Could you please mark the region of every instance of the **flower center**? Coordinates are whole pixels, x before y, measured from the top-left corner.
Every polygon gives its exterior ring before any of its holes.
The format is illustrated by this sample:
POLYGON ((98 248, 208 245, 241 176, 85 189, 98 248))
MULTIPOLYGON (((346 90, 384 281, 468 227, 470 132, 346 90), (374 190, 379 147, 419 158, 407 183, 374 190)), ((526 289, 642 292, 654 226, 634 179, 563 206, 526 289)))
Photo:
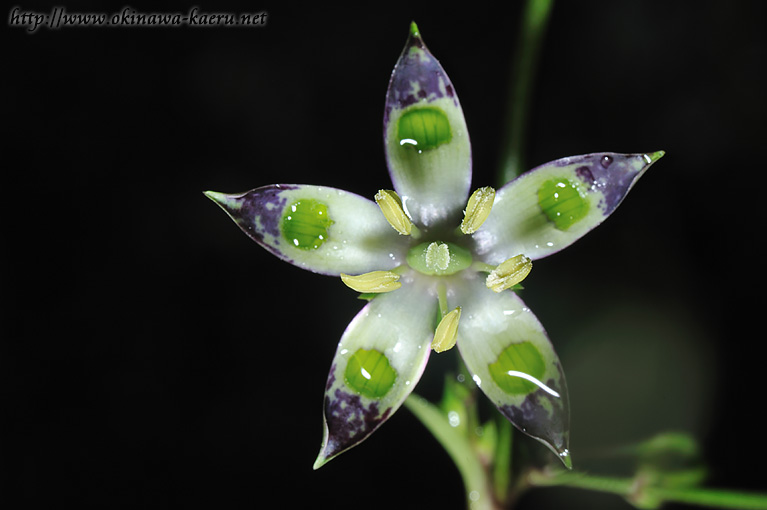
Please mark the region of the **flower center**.
POLYGON ((453 243, 447 242, 436 241, 422 243, 410 249, 406 259, 409 266, 419 272, 426 275, 435 275, 442 276, 454 274, 469 267, 472 263, 472 257, 470 251, 453 243))

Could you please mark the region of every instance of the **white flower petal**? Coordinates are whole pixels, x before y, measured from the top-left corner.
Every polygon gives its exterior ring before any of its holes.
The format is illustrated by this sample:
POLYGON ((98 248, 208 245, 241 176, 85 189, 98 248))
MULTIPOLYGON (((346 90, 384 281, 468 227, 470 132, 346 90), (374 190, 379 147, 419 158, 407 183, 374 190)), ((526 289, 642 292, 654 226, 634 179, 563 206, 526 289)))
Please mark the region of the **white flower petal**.
POLYGON ((391 269, 405 262, 407 243, 387 222, 376 203, 355 194, 334 188, 306 185, 287 185, 283 184, 261 187, 242 194, 230 195, 208 191, 206 195, 220 205, 248 236, 280 258, 310 271, 337 276, 341 273, 355 274, 391 269))
POLYGON ((443 68, 426 47, 416 29, 414 28, 393 71, 387 92, 384 119, 384 142, 387 161, 392 181, 403 202, 404 208, 416 224, 427 229, 433 224, 447 220, 458 224, 469 193, 471 177, 471 150, 468 133, 462 110, 453 86, 443 68))
POLYGON ((422 279, 406 275, 401 278, 403 285, 396 291, 378 296, 362 309, 349 325, 339 343, 330 371, 326 386, 324 410, 325 428, 322 448, 315 465, 316 469, 336 456, 364 440, 398 409, 411 392, 421 377, 430 353, 438 300, 424 287, 422 279))
POLYGON ((569 435, 569 406, 566 382, 559 360, 542 326, 535 316, 516 294, 510 291, 496 293, 486 287, 480 277, 461 287, 457 298, 463 309, 459 327, 457 344, 466 365, 479 387, 498 408, 518 429, 548 446, 565 464, 569 465, 568 439, 569 435))
POLYGON ((652 164, 664 154, 660 152, 648 154, 627 154, 603 153, 565 158, 545 164, 521 175, 497 191, 492 211, 488 219, 473 236, 477 253, 484 262, 495 265, 514 255, 523 254, 534 260, 539 259, 563 249, 579 239, 606 219, 617 207, 635 183, 652 164))

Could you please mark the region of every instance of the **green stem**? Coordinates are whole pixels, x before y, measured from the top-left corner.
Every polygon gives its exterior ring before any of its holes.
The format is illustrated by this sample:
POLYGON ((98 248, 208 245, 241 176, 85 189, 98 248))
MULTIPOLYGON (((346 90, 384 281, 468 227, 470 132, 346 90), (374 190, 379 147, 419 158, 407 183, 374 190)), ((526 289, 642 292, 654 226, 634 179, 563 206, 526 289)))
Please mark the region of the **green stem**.
POLYGON ((498 501, 504 502, 510 499, 509 489, 512 478, 511 466, 512 440, 512 424, 502 415, 496 412, 496 425, 498 437, 494 454, 493 473, 493 484, 495 492, 495 496, 498 501))
POLYGON ((615 494, 623 497, 632 502, 641 503, 646 506, 656 507, 665 502, 692 504, 712 508, 725 508, 743 510, 767 510, 767 495, 762 494, 703 488, 668 488, 643 485, 640 479, 634 478, 621 478, 589 475, 576 472, 564 472, 553 476, 537 472, 529 474, 528 482, 533 486, 565 486, 615 494))
POLYGON ((457 467, 462 477, 467 498, 467 507, 476 510, 498 510, 490 483, 483 465, 466 436, 460 433, 450 425, 443 412, 436 406, 412 393, 407 399, 404 404, 424 425, 444 448, 457 467))
POLYGON ((524 172, 524 149, 526 138, 526 127, 536 71, 539 52, 545 33, 554 0, 528 0, 525 6, 510 79, 509 95, 506 104, 504 133, 502 139, 502 151, 498 175, 498 185, 501 186, 524 172))
POLYGON ((667 489, 660 488, 652 490, 653 494, 664 501, 692 504, 709 507, 722 508, 752 510, 767 510, 767 495, 734 491, 714 489, 697 488, 693 489, 667 489))

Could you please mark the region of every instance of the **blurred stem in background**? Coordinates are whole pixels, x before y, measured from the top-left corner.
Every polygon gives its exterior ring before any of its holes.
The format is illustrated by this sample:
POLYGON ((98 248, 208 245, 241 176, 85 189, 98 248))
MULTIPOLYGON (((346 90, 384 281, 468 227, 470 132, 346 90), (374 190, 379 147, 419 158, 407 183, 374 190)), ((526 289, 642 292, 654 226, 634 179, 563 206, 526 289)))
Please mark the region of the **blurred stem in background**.
POLYGON ((477 388, 464 373, 457 377, 446 377, 443 396, 440 404, 433 404, 414 394, 406 400, 405 405, 424 425, 443 447, 455 464, 462 478, 468 510, 507 510, 512 508, 522 495, 529 490, 557 486, 588 490, 616 495, 637 508, 656 509, 667 503, 678 503, 708 508, 723 508, 749 510, 767 510, 767 495, 702 487, 707 471, 697 442, 688 434, 670 432, 662 433, 629 447, 613 450, 610 456, 614 459, 628 460, 634 472, 631 476, 605 476, 561 469, 558 461, 551 467, 537 467, 518 457, 512 465, 512 427, 499 412, 485 424, 480 421, 477 405, 477 388))
POLYGON ((540 50, 545 34, 554 0, 528 0, 524 8, 509 81, 509 94, 506 101, 505 119, 501 141, 501 153, 496 183, 501 186, 524 172, 524 159, 527 125, 540 50))
POLYGON ((666 503, 680 503, 709 508, 725 508, 743 510, 767 510, 767 495, 752 493, 697 487, 654 485, 648 483, 652 476, 642 473, 626 478, 590 475, 574 472, 561 472, 554 476, 537 472, 532 472, 528 478, 529 487, 564 486, 615 494, 624 498, 638 508, 657 508, 666 503))

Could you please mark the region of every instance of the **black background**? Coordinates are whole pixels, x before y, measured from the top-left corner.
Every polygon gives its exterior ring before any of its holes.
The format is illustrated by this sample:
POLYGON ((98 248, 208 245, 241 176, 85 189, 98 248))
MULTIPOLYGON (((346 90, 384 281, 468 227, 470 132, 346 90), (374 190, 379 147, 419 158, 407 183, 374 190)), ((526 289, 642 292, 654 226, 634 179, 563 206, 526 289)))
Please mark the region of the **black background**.
MULTIPOLYGON (((460 478, 446 455, 406 409, 399 412, 366 442, 315 472, 310 468, 320 447, 322 390, 337 340, 362 303, 337 280, 308 273, 278 261, 245 237, 201 191, 237 192, 276 182, 323 184, 370 196, 389 184, 381 142, 382 109, 388 79, 413 19, 449 74, 461 100, 472 139, 475 187, 494 183, 509 63, 516 44, 519 7, 503 12, 483 1, 454 9, 381 5, 348 9, 244 3, 198 4, 206 12, 269 12, 262 28, 42 28, 30 36, 22 27, 3 27, 4 108, 3 121, 2 280, 0 478, 2 500, 21 497, 27 504, 75 502, 81 507, 192 506, 315 508, 464 507, 460 478)), ((767 12, 763 2, 653 2, 633 1, 557 2, 542 53, 528 134, 528 168, 564 156, 600 151, 667 152, 605 224, 570 249, 536 263, 523 296, 547 328, 568 373, 572 411, 572 446, 576 468, 598 469, 598 453, 667 430, 688 430, 702 442, 712 486, 764 490, 766 472, 763 460, 763 224, 767 12)), ((523 507, 621 508, 618 498, 558 489, 529 493, 523 507)), ((417 391, 434 399, 454 359, 434 356, 417 391)), ((69 3, 68 12, 118 12, 125 4, 69 3)), ((186 12, 193 4, 175 2, 167 5, 129 4, 139 12, 186 12)), ((50 6, 29 2, 20 9, 49 13, 50 6)))

